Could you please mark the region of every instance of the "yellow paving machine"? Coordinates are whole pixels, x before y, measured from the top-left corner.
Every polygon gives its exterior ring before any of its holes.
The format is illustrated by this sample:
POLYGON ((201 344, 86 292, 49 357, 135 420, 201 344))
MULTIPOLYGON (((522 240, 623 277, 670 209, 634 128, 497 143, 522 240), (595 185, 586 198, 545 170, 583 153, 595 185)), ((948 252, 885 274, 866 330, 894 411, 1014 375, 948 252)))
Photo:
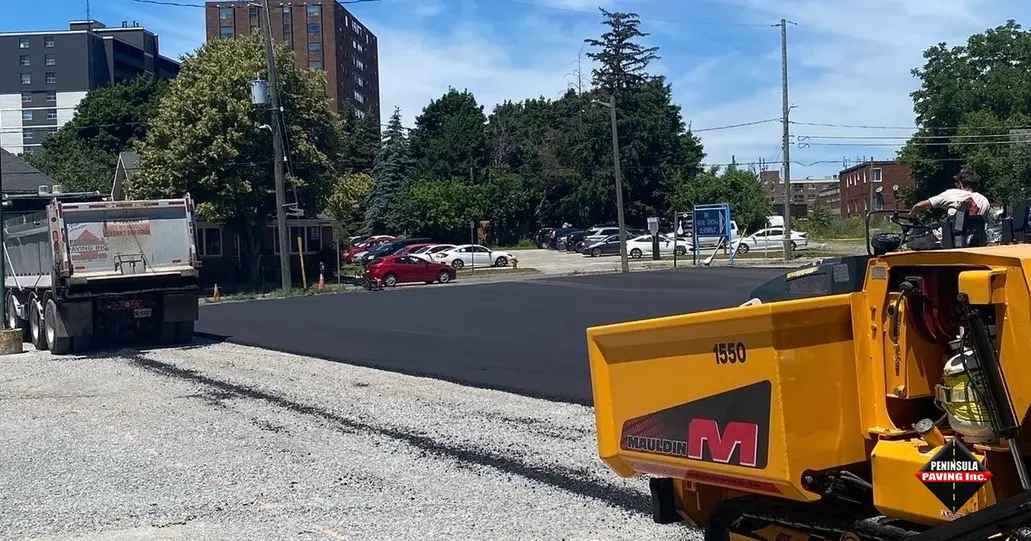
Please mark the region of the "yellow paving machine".
POLYGON ((1031 450, 1031 244, 1021 244, 1028 227, 1028 207, 1009 208, 999 245, 983 246, 984 223, 964 218, 962 211, 942 225, 939 235, 905 215, 892 214, 903 234, 868 236, 868 256, 834 259, 788 273, 758 288, 749 302, 740 307, 591 328, 587 332, 600 458, 620 476, 649 475, 654 520, 665 523, 684 521, 705 529, 705 539, 833 540, 1031 539, 1031 488, 1024 460, 1031 450), (901 249, 932 238, 927 250, 901 249))

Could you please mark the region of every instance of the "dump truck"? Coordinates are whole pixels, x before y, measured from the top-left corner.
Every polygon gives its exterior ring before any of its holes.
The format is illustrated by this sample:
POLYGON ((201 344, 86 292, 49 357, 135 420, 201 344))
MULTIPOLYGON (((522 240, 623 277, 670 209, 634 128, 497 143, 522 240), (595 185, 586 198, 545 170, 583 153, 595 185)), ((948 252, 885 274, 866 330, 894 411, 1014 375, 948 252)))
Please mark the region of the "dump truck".
POLYGON ((1018 241, 1030 232, 1026 204, 1009 218, 1007 245, 970 247, 963 225, 942 226, 938 248, 920 251, 905 248, 907 232, 922 227, 911 217, 893 215, 904 235, 875 234, 867 256, 833 259, 785 274, 756 289, 750 301, 738 307, 590 328, 587 333, 600 459, 621 476, 648 475, 654 520, 661 523, 684 522, 704 529, 706 540, 753 539, 929 540, 934 539, 1031 539, 1031 485, 1025 464, 1031 445, 1031 247, 1018 241))
POLYGON ((89 349, 97 337, 134 335, 167 343, 183 343, 191 341, 198 312, 198 264, 194 242, 191 198, 129 201, 103 201, 98 194, 42 194, 25 197, 7 196, 3 220, 7 328, 24 329, 29 340, 38 348, 60 354, 89 349))

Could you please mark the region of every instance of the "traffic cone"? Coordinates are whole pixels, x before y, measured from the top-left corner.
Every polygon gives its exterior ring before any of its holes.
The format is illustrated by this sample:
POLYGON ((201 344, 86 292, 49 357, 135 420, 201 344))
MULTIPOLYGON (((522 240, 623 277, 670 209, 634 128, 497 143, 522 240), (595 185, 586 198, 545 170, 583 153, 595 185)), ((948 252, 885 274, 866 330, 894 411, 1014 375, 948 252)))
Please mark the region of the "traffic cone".
POLYGON ((317 285, 317 289, 320 290, 324 289, 325 285, 324 274, 322 271, 320 271, 318 280, 317 285))
POLYGON ((221 294, 217 283, 215 283, 212 298, 213 302, 219 302, 221 298, 221 294))

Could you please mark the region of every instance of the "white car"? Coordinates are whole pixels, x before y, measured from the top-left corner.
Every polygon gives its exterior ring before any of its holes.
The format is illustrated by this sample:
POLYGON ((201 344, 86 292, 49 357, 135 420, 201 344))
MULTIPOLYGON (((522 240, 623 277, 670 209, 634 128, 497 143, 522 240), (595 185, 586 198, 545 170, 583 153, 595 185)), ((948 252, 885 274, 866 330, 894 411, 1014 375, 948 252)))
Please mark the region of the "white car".
MULTIPOLYGON (((627 241, 627 252, 630 257, 636 259, 651 256, 653 248, 651 235, 641 235, 627 241)), ((660 255, 672 255, 674 251, 674 245, 672 237, 661 235, 659 237, 659 251, 660 255)), ((683 239, 678 239, 676 249, 678 255, 685 255, 688 250, 688 246, 683 239)))
POLYGON ((427 256, 431 258, 436 254, 455 248, 455 245, 451 244, 435 244, 431 245, 427 245, 419 248, 411 253, 414 254, 419 254, 427 256))
MULTIPOLYGON (((741 239, 737 245, 737 254, 746 254, 751 250, 783 250, 784 232, 784 227, 773 227, 761 230, 747 237, 741 239)), ((795 231, 791 231, 790 237, 794 249, 806 249, 808 245, 807 233, 795 231)))
POLYGON ((511 253, 500 251, 493 251, 481 245, 460 245, 448 250, 434 254, 434 258, 437 262, 447 264, 456 269, 461 269, 468 266, 485 267, 506 267, 514 258, 511 253))

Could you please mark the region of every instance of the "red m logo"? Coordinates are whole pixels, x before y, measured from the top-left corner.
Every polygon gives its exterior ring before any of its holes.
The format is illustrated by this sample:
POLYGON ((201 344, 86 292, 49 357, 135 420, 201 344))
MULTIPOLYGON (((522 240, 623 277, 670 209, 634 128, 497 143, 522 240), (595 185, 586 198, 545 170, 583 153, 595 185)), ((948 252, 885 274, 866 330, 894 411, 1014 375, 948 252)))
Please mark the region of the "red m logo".
POLYGON ((757 464, 758 434, 759 428, 757 424, 742 422, 729 422, 721 435, 717 420, 695 418, 690 421, 688 429, 688 457, 697 460, 705 460, 703 451, 707 444, 712 461, 723 463, 730 463, 735 449, 739 449, 738 465, 755 467, 757 464))

